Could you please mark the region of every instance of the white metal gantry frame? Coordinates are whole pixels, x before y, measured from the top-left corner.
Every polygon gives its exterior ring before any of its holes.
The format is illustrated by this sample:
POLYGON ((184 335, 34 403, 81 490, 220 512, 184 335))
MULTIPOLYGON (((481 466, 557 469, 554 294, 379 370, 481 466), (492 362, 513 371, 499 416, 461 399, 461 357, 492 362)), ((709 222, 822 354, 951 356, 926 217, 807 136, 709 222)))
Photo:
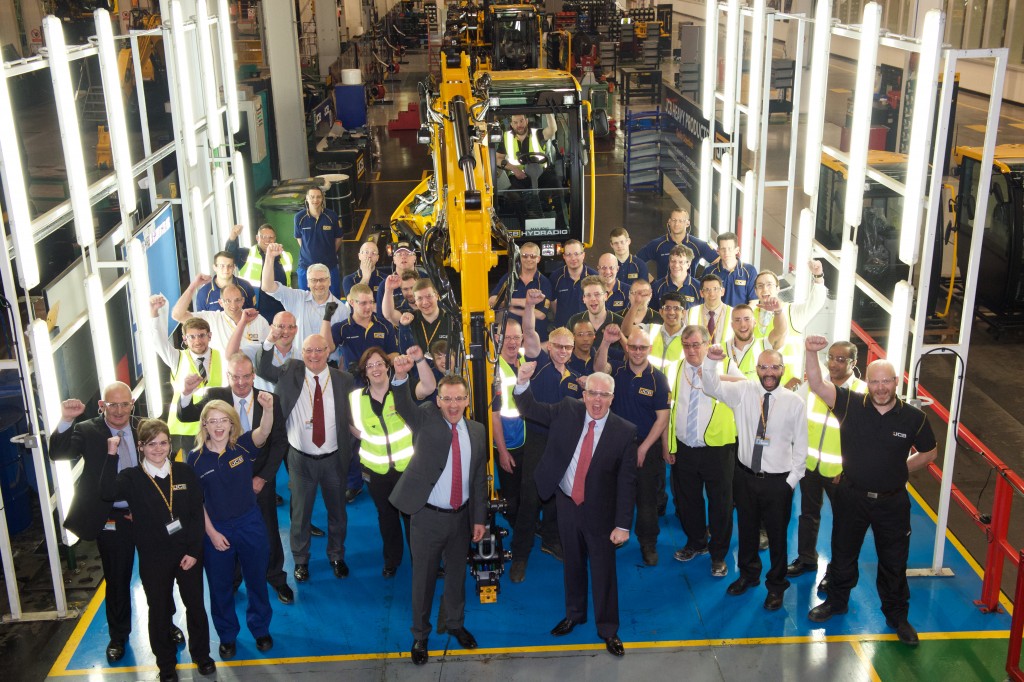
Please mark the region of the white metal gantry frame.
MULTIPOLYGON (((151 206, 157 207, 160 202, 181 203, 184 212, 191 273, 197 272, 197 262, 209 262, 209 248, 197 251, 194 244, 211 242, 206 220, 192 221, 191 211, 203 218, 211 205, 216 238, 221 242, 233 223, 233 213, 244 226, 242 244, 251 243, 241 154, 234 147, 232 134, 238 131, 235 67, 227 0, 210 0, 217 10, 211 15, 206 0, 162 1, 163 27, 115 36, 106 10, 95 11, 97 34, 87 45, 66 46, 62 27, 57 17, 46 17, 42 25, 47 44, 43 55, 8 63, 0 61, 0 175, 7 204, 13 248, 0 230, 0 248, 9 258, 0 259, 0 279, 6 292, 28 294, 41 284, 35 244, 73 220, 85 270, 86 311, 52 338, 45 320, 34 318, 32 305, 27 305, 27 319, 23 319, 17 304, 10 309, 17 358, 0 362, 0 367, 19 370, 30 432, 18 440, 30 451, 36 472, 51 468, 54 492, 40 480, 39 496, 56 609, 29 613, 22 610, 6 518, 0 513, 0 552, 11 611, 2 621, 44 620, 78 616, 67 604, 58 547, 58 533, 69 546, 78 538, 54 524, 52 512, 56 508, 61 525, 69 508, 82 463, 50 462, 44 457, 42 439, 59 425, 62 401, 52 354, 86 323, 91 324, 98 382, 101 389, 115 379, 106 315, 106 301, 128 286, 141 335, 147 333, 149 285, 145 254, 140 241, 131 238, 139 218, 135 178, 146 176, 151 206), (46 69, 50 70, 71 198, 33 219, 29 208, 27 175, 21 157, 9 82, 12 77, 46 69), (99 64, 115 171, 88 185, 76 104, 76 92, 70 78, 71 63, 95 56, 99 64), (139 40, 160 35, 176 58, 167 60, 175 140, 158 149, 152 149, 141 68, 139 40), (117 59, 117 49, 131 49, 141 127, 143 157, 134 163, 131 157, 117 59), (104 260, 96 248, 92 204, 117 194, 122 224, 114 232, 114 245, 126 244, 127 260, 104 260), (172 153, 177 155, 178 179, 184 198, 157 197, 154 166, 172 153), (198 74, 198 81, 183 88, 181 74, 198 74), (194 116, 195 101, 204 117, 194 116)), ((137 399, 145 390, 150 417, 162 414, 159 366, 149 342, 135 343, 142 352, 143 382, 131 390, 137 399)))

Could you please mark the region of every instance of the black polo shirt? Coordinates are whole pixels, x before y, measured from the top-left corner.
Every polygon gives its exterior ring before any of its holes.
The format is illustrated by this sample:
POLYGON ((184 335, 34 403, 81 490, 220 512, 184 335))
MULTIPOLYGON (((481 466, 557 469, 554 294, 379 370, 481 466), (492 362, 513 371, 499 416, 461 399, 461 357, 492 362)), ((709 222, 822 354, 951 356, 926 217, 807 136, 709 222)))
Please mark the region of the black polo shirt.
MULTIPOLYGON (((429 352, 430 345, 441 340, 449 341, 448 316, 443 312, 439 312, 433 323, 426 321, 421 311, 417 310, 412 313, 414 318, 408 327, 409 332, 416 343, 425 353, 429 352)), ((407 350, 406 346, 403 351, 407 350)))
POLYGON ((922 453, 936 448, 936 441, 926 415, 919 409, 897 398, 894 407, 884 414, 879 413, 869 395, 854 393, 847 388, 837 387, 834 413, 840 421, 840 431, 843 456, 843 477, 851 486, 864 491, 887 492, 903 488, 908 480, 907 458, 912 446, 922 453))
POLYGON ((656 410, 669 410, 669 387, 667 379, 661 371, 654 368, 649 364, 640 374, 636 374, 627 363, 616 370, 614 374, 615 385, 611 411, 617 415, 633 423, 636 427, 636 438, 639 443, 647 438, 657 418, 656 410))

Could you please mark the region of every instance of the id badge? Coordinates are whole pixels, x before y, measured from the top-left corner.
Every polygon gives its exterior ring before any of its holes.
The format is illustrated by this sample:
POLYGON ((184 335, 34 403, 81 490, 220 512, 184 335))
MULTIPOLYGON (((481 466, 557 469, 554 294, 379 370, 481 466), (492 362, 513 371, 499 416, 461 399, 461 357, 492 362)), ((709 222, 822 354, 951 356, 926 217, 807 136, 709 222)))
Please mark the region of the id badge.
POLYGON ((168 535, 173 535, 173 534, 182 530, 182 525, 179 519, 172 519, 167 525, 166 523, 166 528, 168 535))
POLYGON ((755 438, 755 445, 766 447, 770 446, 770 439, 766 437, 762 437, 760 438, 755 438))
POLYGON ((116 531, 116 521, 112 519, 108 519, 104 525, 103 530, 106 531, 116 531))
POLYGON ((312 431, 313 427, 313 424, 311 419, 303 424, 304 429, 307 431, 312 431))

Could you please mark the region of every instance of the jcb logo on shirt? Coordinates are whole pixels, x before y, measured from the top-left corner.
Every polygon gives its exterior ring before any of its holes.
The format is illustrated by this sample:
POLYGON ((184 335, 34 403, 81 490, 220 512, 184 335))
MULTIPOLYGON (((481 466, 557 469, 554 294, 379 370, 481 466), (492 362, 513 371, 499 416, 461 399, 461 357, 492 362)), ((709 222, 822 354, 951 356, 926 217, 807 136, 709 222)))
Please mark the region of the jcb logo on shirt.
POLYGON ((385 333, 381 332, 376 332, 373 334, 373 338, 379 339, 383 339, 385 337, 385 333))
POLYGON ((627 280, 635 279, 638 277, 638 273, 631 273, 627 274, 627 280))
POLYGON ((640 395, 648 396, 653 397, 654 393, 655 392, 651 389, 647 388, 639 388, 638 391, 640 395))
POLYGON ((327 224, 323 226, 322 229, 326 231, 330 231, 333 227, 331 224, 327 224))
POLYGON ((187 484, 175 484, 172 486, 172 490, 177 491, 187 490, 187 484))
POLYGON ((692 296, 688 296, 688 295, 683 297, 686 303, 691 303, 695 301, 695 298, 692 296))
POLYGON ((567 385, 568 389, 574 391, 578 391, 579 389, 577 384, 570 382, 567 385))
POLYGON ((234 459, 229 462, 230 468, 235 468, 240 465, 244 462, 244 456, 240 455, 234 459))
POLYGON ((901 432, 895 431, 894 431, 892 435, 898 438, 902 438, 906 439, 907 438, 907 434, 901 432))
POLYGON ((746 280, 735 280, 734 284, 735 283, 738 286, 742 286, 746 284, 746 280))

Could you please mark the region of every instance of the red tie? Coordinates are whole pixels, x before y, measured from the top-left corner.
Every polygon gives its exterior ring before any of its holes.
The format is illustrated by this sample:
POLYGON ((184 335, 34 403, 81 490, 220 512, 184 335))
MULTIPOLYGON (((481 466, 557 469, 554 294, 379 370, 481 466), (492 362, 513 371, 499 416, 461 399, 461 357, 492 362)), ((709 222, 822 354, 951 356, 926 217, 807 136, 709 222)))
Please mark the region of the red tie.
POLYGON ((713 311, 709 311, 708 314, 709 315, 708 328, 709 335, 711 338, 713 344, 714 341, 714 334, 716 325, 715 322, 715 315, 713 311))
POLYGON ((460 443, 457 425, 452 424, 452 443, 451 447, 452 455, 452 478, 450 504, 453 509, 458 509, 462 504, 463 495, 462 492, 462 469, 460 443))
POLYGON ((325 429, 324 408, 322 392, 318 376, 315 376, 315 389, 313 401, 313 408, 312 423, 313 427, 312 440, 313 444, 320 448, 326 441, 325 429))
POLYGON ((588 470, 591 463, 593 452, 595 420, 590 420, 588 429, 582 441, 581 447, 574 478, 571 497, 576 504, 580 505, 583 503, 585 495, 585 482, 588 470))

